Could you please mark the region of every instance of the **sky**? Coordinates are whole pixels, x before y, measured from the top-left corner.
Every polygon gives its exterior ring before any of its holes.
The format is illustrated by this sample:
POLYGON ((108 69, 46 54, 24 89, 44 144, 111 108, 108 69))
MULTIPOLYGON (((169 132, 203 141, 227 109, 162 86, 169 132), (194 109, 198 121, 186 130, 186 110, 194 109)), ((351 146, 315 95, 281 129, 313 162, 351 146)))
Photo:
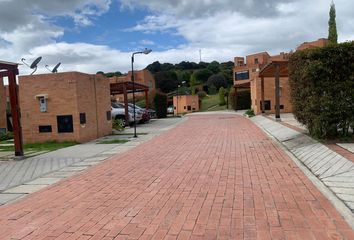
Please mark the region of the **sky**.
MULTIPOLYGON (((131 67, 131 54, 149 47, 153 50, 149 55, 135 55, 134 69, 142 69, 154 61, 176 63, 183 61, 199 62, 201 52, 201 60, 206 62, 217 61, 233 61, 234 56, 243 56, 267 50, 271 55, 294 50, 300 43, 328 37, 328 17, 331 0, 178 0, 63 0, 59 1, 49 0, 0 0, 0 61, 21 62, 22 57, 29 64, 41 55, 43 60, 39 63, 37 73, 47 73, 46 64, 50 70, 60 61, 59 72, 68 71, 78 71, 88 73, 120 71, 126 73, 131 67)), ((354 0, 335 0, 338 33, 340 42, 354 40, 354 0)), ((20 68, 20 75, 30 74, 31 70, 23 64, 20 68)))

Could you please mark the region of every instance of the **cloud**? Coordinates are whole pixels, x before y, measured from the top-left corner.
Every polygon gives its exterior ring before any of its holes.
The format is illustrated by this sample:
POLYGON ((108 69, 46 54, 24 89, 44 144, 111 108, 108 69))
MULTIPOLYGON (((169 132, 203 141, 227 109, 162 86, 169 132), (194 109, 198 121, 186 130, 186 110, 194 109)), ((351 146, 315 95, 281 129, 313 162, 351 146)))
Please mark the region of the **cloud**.
POLYGON ((251 17, 266 16, 270 16, 278 13, 277 7, 279 4, 293 2, 297 0, 223 0, 196 0, 192 1, 186 0, 121 0, 122 5, 123 7, 132 9, 137 8, 147 8, 154 12, 174 15, 178 17, 197 18, 214 15, 216 13, 228 11, 238 12, 243 15, 251 17))
POLYGON ((146 45, 144 46, 151 45, 149 46, 156 44, 152 41, 147 39, 144 39, 139 42, 141 45, 146 45))
MULTIPOLYGON (((126 34, 142 33, 141 40, 136 40, 134 47, 144 47, 150 45, 154 51, 148 55, 136 55, 134 68, 140 69, 155 61, 177 63, 181 61, 199 61, 199 50, 202 50, 202 61, 232 61, 234 56, 242 56, 261 51, 267 51, 273 54, 294 49, 302 42, 314 40, 327 36, 328 13, 330 1, 316 0, 311 1, 303 0, 284 0, 279 1, 263 0, 246 0, 242 1, 230 0, 196 0, 192 1, 184 0, 120 0, 124 9, 129 8, 133 10, 137 8, 148 9, 147 15, 140 22, 132 23, 126 34), (183 39, 184 45, 173 45, 173 41, 168 42, 158 41, 169 47, 165 48, 150 39, 157 39, 158 33, 166 39, 172 39, 177 36, 183 39)), ((109 0, 66 0, 56 1, 34 0, 0 0, 0 56, 7 56, 4 60, 17 62, 24 56, 29 62, 42 55, 43 59, 39 66, 38 73, 46 72, 45 65, 53 66, 59 62, 63 62, 58 71, 78 71, 92 73, 99 71, 129 71, 130 65, 131 53, 104 45, 98 45, 81 42, 69 43, 59 39, 65 39, 65 29, 57 25, 52 21, 52 17, 61 16, 69 17, 78 27, 94 24, 94 19, 108 11, 111 3, 109 0)), ((354 40, 354 17, 351 9, 354 9, 354 1, 336 0, 337 18, 337 24, 340 41, 354 40)), ((22 65, 19 73, 26 74, 31 71, 22 65)), ((104 38, 110 39, 110 34, 103 34, 104 38)))

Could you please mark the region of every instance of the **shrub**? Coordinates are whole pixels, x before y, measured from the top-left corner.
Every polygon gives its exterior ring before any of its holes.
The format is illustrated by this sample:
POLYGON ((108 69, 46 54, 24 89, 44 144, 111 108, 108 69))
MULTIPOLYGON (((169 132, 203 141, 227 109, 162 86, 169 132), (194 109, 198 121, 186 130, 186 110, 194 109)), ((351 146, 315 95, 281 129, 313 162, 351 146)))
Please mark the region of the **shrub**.
POLYGON ((245 112, 245 116, 246 115, 249 117, 254 117, 255 115, 254 110, 253 109, 249 109, 245 112))
POLYGON ((124 127, 124 123, 122 119, 113 119, 112 122, 112 128, 118 131, 122 131, 123 130, 125 126, 124 127))
POLYGON ((236 93, 235 88, 232 87, 229 94, 229 99, 231 107, 233 110, 236 110, 236 93))
POLYGON ((157 91, 154 97, 154 104, 156 112, 157 118, 163 118, 167 117, 167 95, 163 93, 157 91))
POLYGON ((222 106, 226 105, 225 96, 225 90, 222 86, 219 90, 219 105, 222 106))
POLYGON ((5 133, 1 133, 0 136, 0 141, 5 141, 11 139, 13 139, 13 132, 9 132, 9 131, 5 133))
POLYGON ((349 132, 350 125, 353 125, 354 119, 354 42, 348 42, 341 44, 318 48, 299 51, 291 55, 289 62, 289 78, 293 108, 294 114, 298 121, 306 125, 311 135, 318 138, 331 138, 347 136, 349 132))

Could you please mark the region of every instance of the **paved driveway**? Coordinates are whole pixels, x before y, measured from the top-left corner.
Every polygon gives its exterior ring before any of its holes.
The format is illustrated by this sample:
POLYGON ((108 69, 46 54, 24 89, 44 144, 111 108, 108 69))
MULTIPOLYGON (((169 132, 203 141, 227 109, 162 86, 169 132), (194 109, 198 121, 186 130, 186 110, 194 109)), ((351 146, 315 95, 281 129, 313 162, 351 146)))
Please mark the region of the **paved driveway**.
POLYGON ((239 116, 229 115, 207 115, 191 116, 188 121, 165 133, 129 151, 75 176, 48 187, 17 202, 0 208, 0 239, 172 239, 337 239, 354 239, 354 233, 329 202, 304 175, 286 154, 249 120, 239 116))

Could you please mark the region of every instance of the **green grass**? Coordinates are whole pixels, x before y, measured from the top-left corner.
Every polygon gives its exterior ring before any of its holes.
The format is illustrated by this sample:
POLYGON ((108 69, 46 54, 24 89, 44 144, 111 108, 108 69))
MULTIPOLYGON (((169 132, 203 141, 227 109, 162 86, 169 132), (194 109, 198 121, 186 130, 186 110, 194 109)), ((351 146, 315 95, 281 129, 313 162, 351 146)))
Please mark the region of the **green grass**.
MULTIPOLYGON (((50 141, 46 141, 48 142, 38 143, 24 144, 23 146, 23 150, 26 151, 52 151, 63 148, 71 146, 78 144, 77 142, 70 141, 62 142, 50 141)), ((0 151, 14 151, 14 146, 0 146, 0 151)))
POLYGON ((226 105, 224 106, 219 106, 219 95, 217 94, 215 95, 209 95, 202 99, 201 107, 200 110, 201 112, 206 111, 215 111, 224 110, 226 109, 226 105))
POLYGON ((129 140, 121 139, 115 139, 113 140, 105 140, 98 143, 101 144, 125 144, 123 143, 129 142, 129 140))

